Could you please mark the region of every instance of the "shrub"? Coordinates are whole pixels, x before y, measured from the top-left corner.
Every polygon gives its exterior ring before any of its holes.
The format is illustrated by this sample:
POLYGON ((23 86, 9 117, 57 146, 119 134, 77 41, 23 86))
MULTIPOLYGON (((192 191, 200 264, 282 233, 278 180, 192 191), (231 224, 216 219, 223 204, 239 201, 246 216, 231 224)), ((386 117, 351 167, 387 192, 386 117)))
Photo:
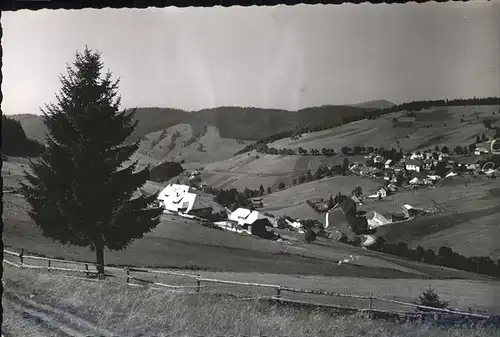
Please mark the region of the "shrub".
MULTIPOLYGON (((434 289, 432 289, 429 284, 428 290, 427 288, 419 297, 420 305, 436 308, 444 309, 448 307, 448 303, 440 300, 439 295, 435 293, 434 289)), ((427 312, 432 311, 431 309, 419 308, 417 309, 420 311, 427 312)))

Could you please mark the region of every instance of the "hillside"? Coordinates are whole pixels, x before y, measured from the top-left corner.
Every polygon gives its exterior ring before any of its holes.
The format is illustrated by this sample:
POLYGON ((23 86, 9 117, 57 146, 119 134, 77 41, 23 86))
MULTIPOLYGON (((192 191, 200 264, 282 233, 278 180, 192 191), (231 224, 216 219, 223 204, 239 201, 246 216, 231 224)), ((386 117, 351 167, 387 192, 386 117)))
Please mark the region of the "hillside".
POLYGON ((269 186, 274 190, 282 183, 289 187, 298 181, 299 176, 305 173, 309 170, 314 173, 321 164, 338 164, 342 162, 343 156, 337 156, 333 157, 319 156, 283 155, 262 154, 255 151, 249 152, 234 156, 226 160, 212 163, 203 166, 202 175, 202 180, 210 186, 216 188, 228 189, 233 188, 240 190, 247 188, 252 189, 258 189, 262 183, 265 189, 269 186))
POLYGON ((218 131, 215 127, 211 126, 198 130, 187 124, 179 124, 172 127, 146 135, 141 142, 138 154, 147 156, 158 161, 168 160, 169 161, 184 161, 190 163, 195 163, 202 164, 225 160, 229 158, 246 144, 246 142, 227 138, 221 138, 218 131))
POLYGON ((395 104, 389 101, 385 100, 371 100, 373 101, 369 101, 356 104, 355 104, 351 106, 361 108, 368 109, 372 109, 376 110, 381 109, 387 109, 391 108, 395 106, 395 104))
POLYGON ((40 155, 44 148, 41 143, 27 137, 25 132, 20 122, 4 115, 2 117, 2 138, 3 142, 1 147, 2 155, 5 156, 19 156, 36 157, 40 155))
POLYGON ((484 118, 496 117, 492 114, 498 112, 499 106, 461 106, 459 107, 437 107, 415 112, 413 117, 409 117, 406 111, 389 114, 373 120, 365 119, 322 131, 303 134, 299 139, 284 138, 270 143, 269 146, 279 149, 284 148, 297 149, 301 147, 308 150, 314 148, 320 150, 324 148, 335 148, 338 153, 343 146, 367 146, 391 148, 400 146, 404 151, 419 150, 446 145, 451 148, 457 145, 463 146, 468 145, 475 141, 477 135, 483 134, 492 136, 491 130, 487 130, 483 123, 484 118))
POLYGON ((381 182, 373 178, 353 176, 337 176, 323 179, 302 184, 264 196, 263 199, 264 207, 260 210, 279 216, 285 215, 302 219, 313 219, 325 223, 325 213, 318 213, 305 202, 309 199, 315 199, 322 198, 326 200, 330 197, 340 193, 348 195, 355 187, 360 186, 365 194, 373 193, 381 184, 381 182))
POLYGON ((452 177, 446 179, 446 185, 430 189, 425 189, 413 191, 403 191, 380 201, 373 201, 371 206, 366 205, 366 208, 371 207, 381 214, 400 211, 400 206, 407 203, 415 207, 438 207, 443 211, 434 215, 420 217, 407 222, 380 227, 377 234, 391 241, 403 241, 414 247, 419 245, 423 247, 437 250, 442 246, 447 246, 460 253, 467 256, 489 256, 495 260, 500 259, 500 249, 497 240, 500 236, 498 221, 500 217, 500 183, 499 179, 489 180, 475 180, 469 177, 452 177), (467 188, 463 185, 467 181, 467 188))
MULTIPOLYGON (((290 244, 285 244, 230 232, 204 227, 188 219, 165 216, 160 225, 142 239, 135 240, 126 250, 106 252, 106 260, 108 264, 160 267, 191 268, 218 271, 249 272, 261 272, 265 273, 388 278, 420 278, 425 277, 438 278, 451 277, 482 280, 488 280, 488 277, 414 262, 358 248, 321 238, 313 244, 309 245, 302 241, 289 236, 290 244), (339 265, 337 261, 349 258, 349 254, 358 256, 353 263, 339 265)), ((27 251, 57 258, 94 261, 96 255, 88 249, 74 246, 65 246, 42 236, 39 230, 26 215, 27 204, 15 194, 9 194, 5 197, 4 228, 4 244, 12 249, 18 250, 23 248, 27 251)))
MULTIPOLYGON (((152 107, 136 109, 136 118, 139 123, 131 139, 139 139, 153 132, 167 129, 178 124, 189 124, 197 133, 207 125, 216 127, 222 138, 227 138, 243 140, 259 140, 280 132, 303 126, 334 125, 341 124, 342 118, 349 117, 362 116, 367 110, 363 108, 344 106, 329 106, 313 107, 295 111, 246 107, 221 107, 190 112, 177 109, 152 107)), ((29 114, 11 116, 21 122, 29 138, 42 139, 45 131, 41 116, 29 114)))
POLYGON ((243 140, 259 140, 281 132, 308 125, 310 126, 339 125, 344 117, 362 116, 367 109, 345 106, 319 106, 293 111, 247 107, 221 107, 193 112, 183 113, 169 109, 146 109, 138 108, 136 116, 141 126, 135 132, 135 137, 141 137, 153 131, 160 130, 181 123, 189 124, 195 129, 202 128, 206 125, 215 126, 220 133, 220 137, 243 140))
POLYGON ((33 114, 18 114, 16 115, 9 115, 9 117, 20 122, 23 129, 27 137, 31 139, 36 140, 42 143, 45 141, 45 136, 46 128, 43 123, 42 116, 33 114))

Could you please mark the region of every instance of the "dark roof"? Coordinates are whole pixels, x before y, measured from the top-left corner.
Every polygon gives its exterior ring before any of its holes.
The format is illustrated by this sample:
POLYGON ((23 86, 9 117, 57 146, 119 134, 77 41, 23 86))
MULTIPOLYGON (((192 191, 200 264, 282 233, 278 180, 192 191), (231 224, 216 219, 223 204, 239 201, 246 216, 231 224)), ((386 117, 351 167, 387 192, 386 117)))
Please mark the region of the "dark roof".
POLYGON ((476 164, 477 160, 477 158, 472 156, 467 156, 465 157, 459 157, 455 159, 456 162, 460 164, 476 164))
POLYGON ((354 201, 350 198, 347 198, 341 202, 340 205, 339 205, 343 212, 346 215, 354 213, 356 210, 356 205, 354 201))
POLYGON ((420 160, 410 159, 405 162, 406 165, 410 165, 421 166, 422 164, 422 162, 420 160))
POLYGON ((353 217, 349 217, 344 214, 340 208, 337 208, 328 213, 328 220, 329 226, 334 227, 345 235, 352 241, 356 236, 350 227, 350 223, 352 222, 353 217))

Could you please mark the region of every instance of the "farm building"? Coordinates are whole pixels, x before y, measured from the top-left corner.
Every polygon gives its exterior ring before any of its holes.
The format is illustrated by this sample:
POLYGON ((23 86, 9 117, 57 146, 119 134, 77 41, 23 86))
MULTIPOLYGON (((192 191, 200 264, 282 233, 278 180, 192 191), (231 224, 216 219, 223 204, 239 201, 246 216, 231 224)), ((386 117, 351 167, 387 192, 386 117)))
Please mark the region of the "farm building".
POLYGON ((192 206, 191 207, 190 209, 182 209, 180 210, 184 213, 188 213, 195 216, 202 218, 210 218, 212 215, 214 210, 212 206, 202 198, 196 195, 197 194, 188 193, 187 195, 191 200, 192 196, 194 196, 194 200, 189 202, 188 206, 192 206))
POLYGON ((415 160, 411 159, 406 161, 405 166, 408 171, 411 171, 420 172, 422 168, 422 162, 419 160, 415 160))
POLYGON ((257 211, 252 211, 248 209, 244 208, 238 208, 228 216, 228 219, 237 223, 242 226, 249 225, 253 224, 259 217, 259 212, 257 211))
POLYGON ((411 154, 410 159, 415 160, 420 160, 424 158, 424 155, 421 153, 417 153, 415 152, 411 154))
POLYGON ((356 204, 361 205, 362 205, 362 201, 355 195, 352 195, 351 198, 356 204))
POLYGON ((387 219, 387 218, 380 214, 375 211, 373 211, 373 217, 369 218, 368 221, 368 227, 372 229, 372 228, 376 228, 387 224, 392 222, 392 220, 387 219))
POLYGON ((478 156, 481 155, 488 154, 490 150, 485 147, 478 147, 474 150, 474 154, 478 156))
POLYGON ((384 186, 377 190, 377 192, 375 194, 369 195, 369 198, 383 198, 387 197, 388 193, 388 188, 384 186))
POLYGON ((261 214, 257 211, 252 211, 248 209, 244 208, 238 208, 233 212, 229 215, 228 219, 236 223, 243 228, 248 229, 253 234, 264 238, 267 234, 266 226, 274 226, 273 221, 267 217, 261 214))
POLYGON ((423 185, 425 184, 423 180, 418 178, 419 177, 415 177, 409 181, 409 184, 414 185, 423 185))
POLYGON ((385 162, 385 158, 381 156, 377 156, 373 159, 374 163, 383 163, 385 162))
POLYGON ((158 196, 158 200, 163 204, 167 212, 172 212, 177 213, 181 209, 185 208, 189 208, 189 201, 194 202, 193 196, 187 196, 185 203, 183 200, 189 192, 189 186, 185 185, 169 184, 160 192, 158 196))
POLYGON ((387 169, 391 168, 394 164, 394 161, 390 159, 388 159, 385 163, 384 165, 386 169, 387 169))
POLYGON ((335 228, 348 238, 350 240, 355 240, 356 234, 351 230, 351 224, 356 221, 355 210, 355 203, 349 198, 336 205, 336 207, 326 213, 325 228, 335 228))
POLYGON ((405 168, 405 167, 404 163, 401 162, 397 162, 393 167, 394 171, 396 172, 400 172, 404 170, 405 168))
POLYGON ((377 195, 382 198, 383 198, 387 197, 388 193, 388 191, 386 187, 384 187, 380 188, 377 192, 377 195))
POLYGON ((480 165, 476 163, 476 161, 477 159, 473 157, 467 156, 468 157, 457 158, 456 161, 459 167, 463 167, 467 170, 478 170, 480 169, 480 165))
POLYGON ((259 208, 263 207, 263 199, 262 197, 259 197, 255 198, 251 198, 250 200, 252 204, 253 207, 255 208, 259 208))
POLYGON ((192 193, 187 185, 170 184, 159 193, 158 200, 164 205, 165 209, 168 213, 179 213, 188 214, 204 218, 210 217, 213 213, 214 210, 221 211, 222 207, 211 200, 211 198, 206 196, 202 193, 192 193))
POLYGON ((392 213, 391 216, 391 222, 396 222, 403 221, 408 219, 408 217, 405 213, 401 213, 402 212, 398 213, 392 213))

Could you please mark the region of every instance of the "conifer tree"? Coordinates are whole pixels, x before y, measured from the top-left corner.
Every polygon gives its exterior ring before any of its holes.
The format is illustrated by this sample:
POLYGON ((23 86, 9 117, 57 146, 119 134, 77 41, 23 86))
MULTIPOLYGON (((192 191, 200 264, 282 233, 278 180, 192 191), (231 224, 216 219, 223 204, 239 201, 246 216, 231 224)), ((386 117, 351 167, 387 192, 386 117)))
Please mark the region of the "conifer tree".
POLYGON ((119 111, 121 98, 117 93, 119 80, 112 80, 111 71, 103 73, 103 63, 100 53, 86 48, 83 52, 76 52, 76 59, 72 65, 67 65, 67 74, 60 77, 62 87, 56 97, 56 103, 48 103, 42 111, 47 131, 46 142, 47 146, 39 161, 30 163, 32 173, 24 172, 27 182, 21 184, 21 192, 31 207, 29 215, 42 230, 43 235, 65 244, 87 247, 96 254, 96 263, 99 274, 104 274, 104 250, 123 250, 135 239, 141 238, 159 224, 163 209, 156 201, 157 195, 145 196, 141 194, 137 195, 138 190, 148 179, 150 169, 137 170, 137 162, 130 164, 126 163, 139 146, 138 142, 126 145, 125 140, 130 136, 138 123, 134 120, 134 111, 119 111))

